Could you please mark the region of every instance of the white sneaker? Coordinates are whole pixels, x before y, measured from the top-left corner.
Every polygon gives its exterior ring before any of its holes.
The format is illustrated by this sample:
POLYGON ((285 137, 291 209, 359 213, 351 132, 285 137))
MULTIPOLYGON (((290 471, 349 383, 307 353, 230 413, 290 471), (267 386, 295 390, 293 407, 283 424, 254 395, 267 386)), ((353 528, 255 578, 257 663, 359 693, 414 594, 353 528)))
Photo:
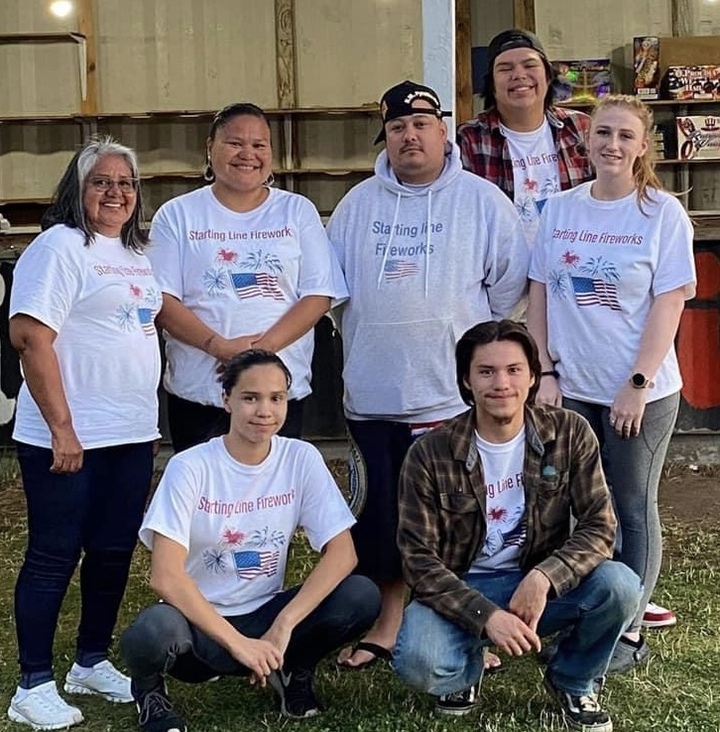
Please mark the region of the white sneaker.
POLYGON ((82 676, 73 673, 75 667, 67 674, 65 682, 64 689, 67 693, 78 694, 87 694, 98 695, 109 701, 119 703, 128 703, 134 701, 131 691, 131 680, 115 668, 109 660, 105 660, 93 666, 90 675, 82 676))
POLYGON ((661 628, 674 626, 677 622, 677 618, 672 611, 656 604, 652 602, 648 602, 642 621, 642 626, 648 628, 661 628))
POLYGON ((81 724, 84 720, 81 711, 77 708, 68 704, 59 696, 55 681, 49 681, 26 691, 25 695, 18 688, 10 703, 7 714, 11 721, 31 726, 35 730, 49 730, 66 729, 72 725, 81 724))

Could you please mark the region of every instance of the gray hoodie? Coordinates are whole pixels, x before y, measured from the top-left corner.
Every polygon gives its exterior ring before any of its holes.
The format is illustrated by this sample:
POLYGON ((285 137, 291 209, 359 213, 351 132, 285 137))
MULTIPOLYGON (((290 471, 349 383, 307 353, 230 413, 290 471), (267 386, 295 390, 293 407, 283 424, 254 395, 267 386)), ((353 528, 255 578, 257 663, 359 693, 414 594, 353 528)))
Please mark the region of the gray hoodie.
POLYGON ((412 423, 447 419, 467 408, 460 399, 455 380, 454 346, 466 329, 479 322, 506 317, 525 293, 530 254, 518 216, 511 202, 496 186, 462 169, 458 145, 448 143, 445 166, 440 176, 426 187, 405 186, 396 179, 384 150, 377 157, 374 176, 353 188, 339 203, 328 224, 328 234, 344 272, 351 298, 339 311, 344 350, 345 414, 350 419, 381 419, 412 423))

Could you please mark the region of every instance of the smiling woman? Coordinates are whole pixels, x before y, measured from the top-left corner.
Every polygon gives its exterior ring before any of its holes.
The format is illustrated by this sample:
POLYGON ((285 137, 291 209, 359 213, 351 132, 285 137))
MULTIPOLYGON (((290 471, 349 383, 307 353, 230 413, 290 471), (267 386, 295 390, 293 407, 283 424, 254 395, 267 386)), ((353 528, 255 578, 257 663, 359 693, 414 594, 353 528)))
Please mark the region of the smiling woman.
POLYGON ((288 413, 282 434, 299 437, 302 426, 302 401, 310 392, 310 370, 314 341, 312 329, 334 299, 341 302, 348 296, 344 280, 315 206, 301 195, 272 188, 272 149, 269 123, 262 109, 247 102, 225 106, 213 118, 207 142, 205 178, 211 185, 172 200, 160 208, 152 222, 150 255, 163 290, 162 325, 166 332, 168 409, 170 432, 176 452, 227 431, 230 417, 224 408, 217 374, 233 356, 254 346, 282 354, 294 378, 287 405, 288 413))
POLYGON ((157 392, 160 370, 160 356, 154 320, 162 301, 144 250, 148 237, 140 227, 142 212, 135 152, 106 137, 88 142, 74 157, 61 180, 43 223, 43 231, 22 254, 15 269, 10 305, 10 339, 20 355, 25 381, 20 389, 14 434, 29 516, 28 547, 16 585, 15 600, 21 679, 8 711, 9 719, 40 729, 59 729, 83 722, 82 712, 59 697, 53 676, 52 647, 60 605, 82 554, 81 588, 82 602, 76 657, 64 686, 67 693, 95 694, 114 702, 131 702, 130 681, 106 659, 151 481, 154 439, 159 438, 157 392))

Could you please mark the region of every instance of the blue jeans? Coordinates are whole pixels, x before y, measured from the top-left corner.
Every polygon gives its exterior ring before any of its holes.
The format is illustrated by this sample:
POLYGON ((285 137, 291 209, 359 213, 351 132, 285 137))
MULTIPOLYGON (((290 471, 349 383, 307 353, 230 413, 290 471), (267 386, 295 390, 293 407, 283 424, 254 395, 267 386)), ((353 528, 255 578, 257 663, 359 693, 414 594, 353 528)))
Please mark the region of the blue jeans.
POLYGON ((81 615, 77 640, 76 661, 87 667, 106 659, 119 607, 125 590, 131 560, 151 483, 153 465, 152 442, 86 450, 81 471, 73 474, 51 474, 52 450, 19 443, 17 448, 28 512, 28 546, 15 588, 15 615, 22 688, 31 688, 52 679, 52 647, 61 605, 80 557, 84 553, 80 571, 81 615))
MULTIPOLYGON (((248 668, 239 663, 225 648, 194 626, 174 607, 165 603, 158 603, 143 610, 120 638, 121 654, 131 674, 135 691, 144 691, 155 688, 166 674, 189 683, 200 683, 219 675, 249 675, 248 668)), ((371 627, 380 611, 379 589, 368 579, 358 574, 347 578, 294 629, 284 657, 284 670, 313 670, 318 662, 333 650, 363 633, 371 627)), ((239 633, 251 638, 259 638, 266 632, 280 612, 300 590, 299 586, 279 593, 259 608, 245 615, 226 617, 239 633)))
MULTIPOLYGON (((628 567, 618 562, 604 561, 573 590, 558 598, 549 599, 538 626, 538 635, 545 636, 568 629, 548 667, 548 673, 556 687, 574 695, 586 694, 593 690, 593 680, 604 675, 617 640, 636 612, 641 592, 640 580, 628 567)), ((406 609, 394 651, 393 666, 403 682, 414 689, 438 696, 463 690, 478 682, 483 670, 483 647, 492 644, 488 637, 477 637, 418 601, 412 601, 406 609)), ((521 570, 469 575, 464 580, 501 608, 506 609, 513 594, 524 575, 521 570)))
POLYGON ((662 545, 661 526, 658 507, 658 489, 665 458, 678 411, 679 397, 677 393, 647 404, 638 437, 627 439, 619 437, 609 423, 610 407, 568 399, 563 399, 563 406, 577 412, 587 419, 596 435, 602 450, 602 462, 611 491, 618 521, 618 533, 615 558, 626 564, 638 574, 643 582, 644 592, 637 615, 630 624, 628 631, 640 630, 643 613, 655 587, 660 570, 662 558, 662 545))

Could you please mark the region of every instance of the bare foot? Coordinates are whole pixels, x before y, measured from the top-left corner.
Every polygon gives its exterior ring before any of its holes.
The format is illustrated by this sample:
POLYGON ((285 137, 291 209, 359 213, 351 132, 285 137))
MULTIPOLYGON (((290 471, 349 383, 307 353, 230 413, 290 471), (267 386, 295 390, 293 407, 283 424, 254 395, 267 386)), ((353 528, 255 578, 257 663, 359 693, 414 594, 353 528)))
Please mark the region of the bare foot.
POLYGON ((353 646, 349 646, 342 649, 337 659, 337 664, 348 668, 359 669, 373 664, 379 660, 390 661, 392 657, 392 652, 386 647, 368 640, 364 640, 357 643, 353 646))

